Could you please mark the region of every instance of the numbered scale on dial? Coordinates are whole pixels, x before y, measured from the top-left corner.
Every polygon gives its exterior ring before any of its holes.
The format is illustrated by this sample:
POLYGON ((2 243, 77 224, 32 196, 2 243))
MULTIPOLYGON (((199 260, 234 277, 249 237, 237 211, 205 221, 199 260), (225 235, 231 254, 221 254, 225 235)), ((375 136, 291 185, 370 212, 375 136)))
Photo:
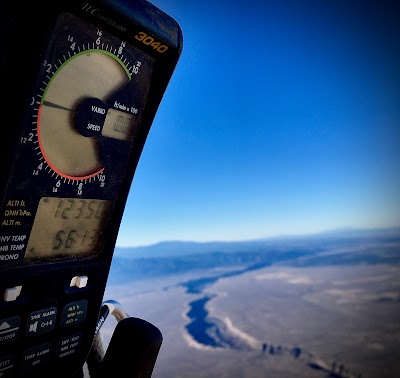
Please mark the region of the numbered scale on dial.
MULTIPOLYGON (((72 256, 84 256, 99 253, 105 229, 128 168, 129 158, 135 151, 135 141, 149 89, 154 61, 150 55, 69 13, 64 13, 59 17, 43 60, 28 114, 25 121, 17 154, 3 204, 3 212, 0 216, 0 265, 30 261, 72 256)), ((136 38, 142 43, 153 43, 155 41, 139 34, 136 38)), ((164 50, 167 46, 160 44, 152 48, 164 50)))

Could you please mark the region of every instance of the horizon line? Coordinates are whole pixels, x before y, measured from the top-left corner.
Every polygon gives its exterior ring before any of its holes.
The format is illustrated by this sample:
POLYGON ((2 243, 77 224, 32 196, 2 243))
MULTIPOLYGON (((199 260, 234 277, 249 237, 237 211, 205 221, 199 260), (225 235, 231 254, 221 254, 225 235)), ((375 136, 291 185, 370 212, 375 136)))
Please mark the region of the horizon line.
POLYGON ((197 240, 172 239, 168 240, 163 240, 147 244, 129 245, 120 245, 116 244, 114 248, 143 248, 150 247, 162 244, 177 243, 209 244, 216 243, 239 243, 263 241, 278 239, 312 237, 327 234, 357 232, 389 231, 396 231, 400 232, 400 225, 395 226, 390 226, 360 227, 348 226, 312 232, 297 233, 279 234, 267 236, 262 236, 253 238, 243 239, 219 240, 209 240, 205 241, 197 240))

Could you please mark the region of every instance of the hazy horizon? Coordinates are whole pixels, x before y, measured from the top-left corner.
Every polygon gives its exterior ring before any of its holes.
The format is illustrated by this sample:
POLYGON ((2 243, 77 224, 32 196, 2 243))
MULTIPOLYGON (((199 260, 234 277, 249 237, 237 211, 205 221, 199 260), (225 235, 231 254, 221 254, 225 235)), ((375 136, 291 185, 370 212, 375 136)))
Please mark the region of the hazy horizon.
POLYGON ((400 226, 380 227, 352 227, 343 227, 323 230, 315 232, 303 233, 291 233, 257 237, 249 239, 244 239, 218 240, 214 239, 206 240, 177 240, 162 240, 148 244, 138 245, 116 245, 116 248, 144 248, 171 243, 185 243, 202 244, 225 243, 241 243, 261 241, 285 240, 292 239, 322 236, 329 236, 335 234, 348 234, 353 232, 357 233, 380 232, 384 231, 395 232, 400 232, 400 226))

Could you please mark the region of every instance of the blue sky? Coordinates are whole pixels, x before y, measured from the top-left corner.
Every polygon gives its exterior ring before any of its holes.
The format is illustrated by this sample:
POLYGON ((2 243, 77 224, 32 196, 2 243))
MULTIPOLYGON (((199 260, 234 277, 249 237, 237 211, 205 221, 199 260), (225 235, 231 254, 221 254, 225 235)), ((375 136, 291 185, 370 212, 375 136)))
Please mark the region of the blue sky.
POLYGON ((392 2, 330 1, 215 1, 153 0, 154 4, 175 18, 181 26, 184 38, 183 52, 152 126, 134 178, 117 241, 117 246, 136 246, 171 240, 199 241, 242 240, 279 235, 311 233, 345 227, 373 227, 400 226, 400 28, 392 2))

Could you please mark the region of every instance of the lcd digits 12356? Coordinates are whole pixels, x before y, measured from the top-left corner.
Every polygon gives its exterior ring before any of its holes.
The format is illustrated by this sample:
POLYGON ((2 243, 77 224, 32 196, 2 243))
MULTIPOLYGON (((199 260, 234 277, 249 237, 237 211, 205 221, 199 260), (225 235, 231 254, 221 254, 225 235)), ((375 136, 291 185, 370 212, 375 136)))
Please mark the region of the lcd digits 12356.
POLYGON ((110 212, 112 201, 93 199, 44 197, 40 200, 25 255, 25 260, 33 260, 41 258, 90 256, 100 252, 100 248, 104 226, 110 212))

